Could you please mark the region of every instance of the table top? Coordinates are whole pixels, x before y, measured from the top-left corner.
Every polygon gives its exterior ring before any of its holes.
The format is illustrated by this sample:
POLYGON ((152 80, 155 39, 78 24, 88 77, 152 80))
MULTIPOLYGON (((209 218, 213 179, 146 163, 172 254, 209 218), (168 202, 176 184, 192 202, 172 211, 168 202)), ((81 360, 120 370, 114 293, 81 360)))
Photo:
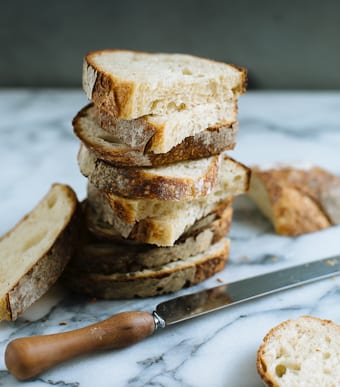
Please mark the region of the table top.
MULTIPOLYGON (((340 278, 336 277, 310 284, 238 305, 166 328, 130 348, 103 352, 82 357, 58 366, 25 383, 27 387, 51 385, 74 386, 204 386, 259 387, 263 385, 256 371, 256 352, 268 330, 284 320, 302 315, 312 315, 340 323, 340 278)), ((86 192, 86 179, 80 174, 76 159, 79 144, 72 131, 71 121, 76 112, 88 102, 81 90, 20 90, 0 90, 0 150, 2 165, 0 172, 0 234, 6 233, 25 213, 31 210, 54 182, 70 184, 78 194, 79 199, 84 199, 86 192)), ((229 154, 247 165, 266 165, 278 162, 300 162, 319 165, 340 176, 340 92, 254 92, 241 96, 239 103, 239 117, 240 125, 236 149, 229 154)), ((245 196, 235 200, 233 223, 229 234, 231 249, 229 261, 224 271, 195 287, 178 292, 175 296, 205 288, 325 257, 340 254, 340 226, 297 237, 276 236, 271 225, 245 196)), ((15 322, 0 322, 0 385, 17 386, 22 385, 6 371, 3 355, 8 342, 17 337, 61 332, 85 326, 104 319, 118 312, 130 310, 152 311, 158 303, 174 296, 169 295, 152 298, 123 301, 96 301, 75 297, 57 285, 15 322)))

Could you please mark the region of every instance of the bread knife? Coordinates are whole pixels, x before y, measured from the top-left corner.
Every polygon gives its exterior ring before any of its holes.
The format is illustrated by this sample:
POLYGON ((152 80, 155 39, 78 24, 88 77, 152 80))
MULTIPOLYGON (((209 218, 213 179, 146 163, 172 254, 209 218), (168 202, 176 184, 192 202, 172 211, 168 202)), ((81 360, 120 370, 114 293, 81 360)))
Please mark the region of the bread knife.
POLYGON ((126 347, 140 341, 158 330, 173 324, 251 300, 280 291, 334 276, 340 275, 340 255, 295 266, 218 286, 194 293, 174 298, 158 304, 152 313, 137 311, 119 313, 101 322, 79 329, 62 333, 20 338, 14 340, 9 343, 5 352, 5 363, 10 373, 20 380, 29 379, 62 362, 87 353, 91 353, 95 351, 126 347))

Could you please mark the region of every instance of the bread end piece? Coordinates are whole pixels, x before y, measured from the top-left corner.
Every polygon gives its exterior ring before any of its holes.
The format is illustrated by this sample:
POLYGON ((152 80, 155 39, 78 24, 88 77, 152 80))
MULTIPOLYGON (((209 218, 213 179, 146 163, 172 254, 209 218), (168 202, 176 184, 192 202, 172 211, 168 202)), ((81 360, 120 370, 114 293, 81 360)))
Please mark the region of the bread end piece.
POLYGON ((254 201, 265 216, 270 220, 274 227, 277 234, 291 236, 295 236, 324 229, 335 224, 340 210, 340 178, 318 167, 313 167, 306 169, 289 166, 278 166, 270 169, 253 168, 249 193, 250 198, 254 201))
POLYGON ((263 343, 259 348, 257 355, 257 369, 259 374, 267 386, 278 387, 307 386, 336 386, 340 385, 340 326, 329 320, 324 320, 310 316, 302 316, 294 320, 289 320, 285 321, 271 329, 264 338, 263 343))
POLYGON ((26 309, 43 295, 57 280, 66 266, 74 250, 74 244, 78 230, 78 201, 75 193, 69 186, 61 184, 54 184, 44 198, 38 203, 36 207, 0 239, 0 269, 4 277, 0 277, 0 320, 16 320, 26 309))

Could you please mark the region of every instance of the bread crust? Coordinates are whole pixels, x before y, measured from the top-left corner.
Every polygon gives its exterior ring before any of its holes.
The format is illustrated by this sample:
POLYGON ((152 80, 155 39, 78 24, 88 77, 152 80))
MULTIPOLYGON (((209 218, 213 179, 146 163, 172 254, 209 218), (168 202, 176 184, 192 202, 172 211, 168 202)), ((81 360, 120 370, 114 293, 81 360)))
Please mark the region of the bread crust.
MULTIPOLYGON (((85 56, 83 64, 83 88, 88 97, 92 101, 103 110, 123 119, 133 119, 144 115, 156 113, 153 110, 147 111, 144 106, 135 106, 136 93, 140 92, 136 88, 134 82, 125 80, 104 71, 96 64, 94 58, 98 55, 102 55, 106 53, 123 52, 147 54, 147 53, 139 51, 120 50, 114 49, 92 51, 85 56)), ((233 65, 225 65, 233 68, 239 72, 240 76, 240 80, 239 85, 232 92, 237 95, 245 92, 247 77, 247 70, 233 65)), ((196 58, 213 63, 220 63, 209 59, 196 57, 196 58)))
POLYGON ((79 271, 66 273, 69 284, 74 291, 85 294, 92 297, 107 299, 126 299, 138 297, 149 297, 177 291, 185 287, 194 285, 212 276, 223 269, 229 255, 229 240, 225 238, 219 242, 210 249, 206 253, 200 254, 194 258, 181 261, 162 266, 154 270, 148 270, 123 274, 103 275, 97 274, 79 273, 79 271))
POLYGON ((278 234, 291 236, 295 236, 324 229, 332 225, 331 216, 327 211, 324 198, 327 191, 335 185, 340 186, 340 179, 336 176, 331 174, 325 170, 318 167, 313 167, 309 169, 301 169, 290 167, 285 167, 262 170, 260 168, 254 167, 252 171, 253 180, 251 182, 250 196, 257 202, 254 191, 251 187, 255 184, 262 184, 267 194, 269 203, 272 213, 271 219, 278 234))
POLYGON ((176 145, 166 153, 155 153, 150 150, 149 141, 155 132, 151 129, 145 131, 145 136, 141 139, 132 147, 121 142, 122 140, 108 137, 110 134, 100 133, 101 129, 98 125, 99 136, 90 137, 84 126, 84 122, 90 120, 94 120, 93 105, 88 105, 79 112, 73 120, 73 124, 74 132, 80 140, 97 158, 116 166, 130 167, 135 166, 158 166, 188 160, 193 160, 207 157, 218 154, 226 150, 231 150, 235 148, 239 125, 236 121, 229 124, 223 124, 208 128, 204 131, 192 136, 187 137, 180 143, 176 145))
MULTIPOLYGON (((172 209, 172 215, 176 220, 163 216, 147 216, 136 219, 136 210, 134 207, 137 201, 133 201, 125 200, 117 196, 111 197, 109 202, 105 196, 93 186, 89 184, 88 205, 86 214, 88 227, 94 232, 98 234, 109 234, 112 228, 114 235, 118 234, 127 239, 142 243, 154 244, 160 246, 171 246, 198 220, 215 211, 224 203, 233 199, 232 195, 224 197, 215 202, 203 204, 199 211, 197 202, 194 206, 196 215, 184 220, 183 224, 179 224, 180 220, 180 214, 185 217, 186 211, 178 210, 178 213, 172 209)), ((155 205, 161 205, 161 201, 155 205)))
MULTIPOLYGON (((141 199, 174 200, 178 201, 191 200, 197 197, 205 196, 209 193, 214 190, 218 182, 222 166, 221 156, 213 156, 205 159, 204 170, 196 176, 180 176, 179 174, 172 176, 167 173, 167 167, 161 167, 153 169, 143 168, 133 168, 115 167, 104 162, 98 159, 89 151, 85 147, 81 147, 78 157, 79 166, 82 174, 88 178, 90 183, 94 185, 99 189, 107 193, 113 194, 128 198, 141 199)), ((175 169, 178 165, 168 167, 172 170, 175 169)), ((180 165, 189 165, 188 162, 180 165)), ((196 162, 202 164, 200 160, 196 162)), ((231 164, 234 161, 230 159, 231 164)))
MULTIPOLYGON (((275 375, 272 375, 269 369, 269 364, 267 364, 265 357, 267 350, 268 344, 271 340, 275 340, 278 342, 285 337, 285 330, 295 323, 295 321, 290 319, 285 321, 270 329, 268 333, 265 336, 262 343, 257 352, 256 364, 257 370, 260 376, 268 387, 280 387, 280 384, 277 383, 275 375)), ((326 326, 333 327, 337 329, 340 336, 340 326, 336 324, 330 320, 326 320, 311 316, 300 316, 296 321, 301 325, 310 322, 320 324, 320 326, 326 326)), ((292 329, 296 328, 293 325, 292 329)), ((308 326, 306 329, 308 330, 308 326)))
POLYGON ((166 200, 175 201, 187 201, 206 196, 215 190, 220 182, 224 173, 226 174, 237 168, 247 168, 237 162, 223 153, 219 155, 191 162, 187 161, 180 164, 153 168, 133 168, 115 167, 104 162, 98 159, 86 148, 81 146, 78 156, 78 161, 82 174, 87 177, 90 183, 107 195, 116 195, 123 198, 134 199, 153 199, 162 201, 166 200), (184 174, 172 173, 176 168, 185 170, 184 174), (191 174, 186 171, 193 170, 191 174))
MULTIPOLYGON (((157 122, 152 115, 145 116, 132 120, 122 120, 117 118, 93 105, 93 107, 90 111, 94 119, 102 129, 116 137, 123 143, 132 148, 136 147, 145 153, 153 155, 158 153, 162 154, 167 152, 161 151, 162 143, 165 139, 166 134, 166 124, 172 119, 170 115, 163 117, 162 122, 157 122)), ((215 123, 205 124, 201 130, 212 131, 217 131, 218 129, 231 127, 237 120, 238 106, 237 99, 227 105, 219 108, 224 112, 219 114, 219 118, 215 117, 215 120, 209 121, 215 123)), ((205 114, 214 117, 216 114, 215 108, 211 107, 199 115, 205 114)), ((195 135, 190 136, 197 136, 200 131, 195 128, 195 135)), ((183 121, 182 125, 183 127, 187 124, 183 121)), ((182 140, 191 135, 187 135, 182 138, 182 140)), ((179 145, 173 142, 173 146, 179 145)), ((195 119, 199 121, 199 117, 195 119)), ((195 125, 198 126, 200 122, 195 125)), ((176 129, 181 129, 181 127, 176 129)), ((172 137, 174 142, 174 137, 172 137)))
MULTIPOLYGON (((58 236, 47 251, 42 256, 37 259, 36 263, 20 278, 14 287, 0 298, 0 319, 15 320, 32 304, 37 300, 55 283, 62 273, 74 252, 75 246, 74 242, 77 238, 79 221, 78 202, 75 194, 71 187, 55 183, 52 187, 58 184, 64 190, 72 204, 72 209, 64 223, 63 227, 60 231, 58 236)), ((11 233, 15 233, 17 228, 30 217, 30 212, 12 229, 0 239, 8 238, 11 233)))
POLYGON ((228 201, 222 211, 222 206, 218 207, 215 212, 196 222, 194 226, 171 247, 158 247, 151 245, 140 243, 132 243, 117 236, 115 240, 100 239, 87 231, 83 233, 83 241, 71 261, 69 265, 82 271, 95 273, 110 274, 116 272, 132 272, 160 266, 178 260, 184 260, 188 257, 204 252, 212 244, 216 243, 226 235, 229 230, 232 218, 232 208, 228 201))

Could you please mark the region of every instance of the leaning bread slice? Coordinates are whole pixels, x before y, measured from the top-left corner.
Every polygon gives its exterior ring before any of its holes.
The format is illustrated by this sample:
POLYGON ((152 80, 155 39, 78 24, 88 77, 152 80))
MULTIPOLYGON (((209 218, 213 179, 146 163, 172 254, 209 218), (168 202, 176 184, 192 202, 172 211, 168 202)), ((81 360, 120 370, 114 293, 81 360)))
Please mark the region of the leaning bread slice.
POLYGON ((153 134, 143 133, 142 129, 138 130, 138 125, 132 121, 121 120, 124 124, 114 126, 117 130, 109 132, 102 129, 100 125, 96 122, 96 112, 94 106, 87 106, 79 112, 73 121, 74 132, 84 145, 98 158, 117 166, 157 166, 187 160, 201 158, 221 153, 222 151, 234 149, 239 124, 235 121, 229 124, 222 124, 207 128, 195 134, 186 136, 183 130, 181 132, 185 138, 174 141, 179 132, 170 132, 169 136, 172 142, 172 147, 165 153, 154 153, 153 147, 150 146, 153 134))
POLYGON ((138 297, 149 297, 177 291, 185 287, 194 285, 212 276, 223 269, 227 260, 229 253, 229 239, 223 238, 204 252, 188 258, 184 260, 175 261, 155 268, 126 273, 117 273, 108 275, 93 273, 87 273, 76 270, 68 269, 66 276, 67 282, 74 291, 86 294, 93 297, 108 299, 124 299, 138 297))
POLYGON ((257 368, 260 375, 268 386, 277 387, 298 387, 303 386, 326 387, 331 387, 340 386, 340 325, 337 325, 331 321, 308 316, 303 316, 293 320, 288 320, 271 329, 264 339, 264 341, 258 351, 257 360, 257 368))
POLYGON ((221 104, 232 101, 245 91, 246 77, 246 71, 237 67, 223 63, 183 54, 170 54, 138 52, 125 50, 102 50, 89 53, 84 59, 83 72, 83 87, 86 94, 97 106, 115 116, 128 120, 151 114, 165 115, 175 111, 189 110, 198 105, 213 103, 221 104))
POLYGON ((216 131, 221 128, 230 128, 233 123, 237 121, 237 112, 238 110, 237 99, 230 102, 224 102, 220 104, 208 104, 198 105, 188 110, 175 111, 163 116, 149 115, 130 120, 126 120, 118 118, 94 106, 90 111, 93 116, 94 120, 98 122, 100 127, 114 136, 128 146, 156 154, 163 154, 170 151, 173 147, 181 143, 188 137, 196 136, 203 132, 212 131, 216 131))
POLYGON ((88 211, 87 216, 96 219, 96 223, 109 225, 124 238, 141 242, 155 244, 159 246, 172 246, 179 237, 185 232, 198 220, 212 212, 220 203, 237 195, 247 191, 249 182, 249 169, 239 163, 239 167, 233 176, 230 177, 229 174, 222 175, 216 187, 212 192, 205 196, 188 201, 178 201, 147 199, 140 199, 138 200, 125 198, 98 190, 94 185, 89 184, 88 189, 88 211))
POLYGON ((77 199, 74 192, 70 187, 60 184, 54 184, 48 193, 32 211, 27 215, 11 230, 0 239, 0 319, 14 320, 47 291, 56 281, 63 271, 73 252, 77 229, 75 224, 76 220, 77 199))
POLYGON ((340 210, 340 178, 318 167, 310 167, 304 168, 296 166, 278 166, 268 169, 253 168, 249 194, 251 198, 258 206, 265 216, 267 216, 274 226, 275 230, 278 234, 294 236, 323 229, 335 224, 340 210))
POLYGON ((132 168, 116 167, 96 158, 85 146, 81 146, 78 156, 78 161, 82 174, 88 178, 90 183, 94 185, 100 190, 127 198, 136 199, 152 199, 177 201, 190 200, 204 196, 210 193, 216 188, 220 181, 227 182, 232 186, 234 178, 244 171, 244 167, 236 161, 223 154, 195 160, 185 161, 154 168, 132 168))
POLYGON ((232 216, 232 206, 227 203, 221 214, 215 213, 209 215, 200 221, 196 222, 189 232, 177 241, 174 246, 168 247, 157 247, 149 244, 135 243, 125 243, 121 240, 111 241, 92 237, 91 234, 87 235, 84 241, 71 261, 69 265, 76 269, 87 272, 106 274, 111 274, 115 272, 130 272, 139 271, 147 268, 158 267, 173 261, 184 260, 191 256, 201 253, 208 249, 210 245, 218 241, 227 234, 230 227, 232 216))

